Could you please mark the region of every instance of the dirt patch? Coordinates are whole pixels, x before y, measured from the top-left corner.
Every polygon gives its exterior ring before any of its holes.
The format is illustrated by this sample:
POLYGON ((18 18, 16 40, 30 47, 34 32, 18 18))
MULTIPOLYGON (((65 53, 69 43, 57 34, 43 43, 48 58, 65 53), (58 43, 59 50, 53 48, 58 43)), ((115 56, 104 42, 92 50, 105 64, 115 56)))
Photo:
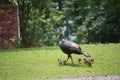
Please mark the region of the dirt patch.
POLYGON ((120 75, 106 75, 104 76, 94 76, 82 77, 78 77, 64 78, 58 78, 44 79, 37 79, 40 80, 120 80, 120 75))

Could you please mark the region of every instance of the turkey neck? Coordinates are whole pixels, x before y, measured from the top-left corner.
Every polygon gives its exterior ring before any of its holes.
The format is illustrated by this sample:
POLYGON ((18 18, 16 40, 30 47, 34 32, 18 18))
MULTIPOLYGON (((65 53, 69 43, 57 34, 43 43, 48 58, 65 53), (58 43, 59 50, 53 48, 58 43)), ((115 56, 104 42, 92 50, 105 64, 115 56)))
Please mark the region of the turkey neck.
POLYGON ((63 36, 62 38, 62 32, 60 32, 59 35, 59 41, 62 40, 63 36))

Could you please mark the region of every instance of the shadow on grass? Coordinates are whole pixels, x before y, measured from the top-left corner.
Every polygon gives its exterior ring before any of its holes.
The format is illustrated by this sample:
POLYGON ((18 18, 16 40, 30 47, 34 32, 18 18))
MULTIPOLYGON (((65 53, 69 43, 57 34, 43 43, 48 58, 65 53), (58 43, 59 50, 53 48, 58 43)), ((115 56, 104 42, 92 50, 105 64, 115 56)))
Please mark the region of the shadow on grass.
POLYGON ((81 63, 77 64, 73 63, 75 64, 70 63, 66 63, 68 64, 63 64, 58 66, 65 66, 78 67, 90 67, 86 64, 81 63))

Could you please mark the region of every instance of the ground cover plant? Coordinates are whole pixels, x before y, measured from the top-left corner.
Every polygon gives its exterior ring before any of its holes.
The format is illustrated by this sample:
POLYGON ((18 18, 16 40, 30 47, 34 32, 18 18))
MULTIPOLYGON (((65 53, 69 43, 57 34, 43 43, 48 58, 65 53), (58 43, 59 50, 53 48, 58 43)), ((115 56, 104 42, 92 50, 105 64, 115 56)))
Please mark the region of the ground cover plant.
POLYGON ((81 48, 90 54, 95 60, 95 61, 91 67, 88 67, 83 61, 80 63, 77 62, 78 58, 84 59, 83 58, 85 57, 82 55, 75 55, 73 54, 74 65, 71 64, 71 61, 67 61, 69 62, 65 65, 59 65, 57 61, 57 59, 59 59, 66 60, 67 56, 67 55, 62 52, 59 48, 58 46, 48 47, 36 48, 32 48, 14 49, 0 50, 0 80, 32 80, 44 78, 58 78, 65 77, 82 76, 86 76, 105 75, 116 75, 116 74, 120 75, 120 44, 89 44, 87 45, 81 45, 81 48))

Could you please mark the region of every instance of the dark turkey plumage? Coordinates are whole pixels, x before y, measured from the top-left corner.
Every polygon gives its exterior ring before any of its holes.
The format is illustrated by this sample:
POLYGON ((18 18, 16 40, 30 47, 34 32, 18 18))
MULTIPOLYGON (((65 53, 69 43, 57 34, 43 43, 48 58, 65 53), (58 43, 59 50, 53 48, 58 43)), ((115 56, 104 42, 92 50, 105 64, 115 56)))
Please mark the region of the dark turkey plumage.
POLYGON ((62 35, 62 31, 63 31, 62 27, 59 27, 59 45, 62 51, 68 55, 67 62, 70 57, 73 64, 73 60, 71 55, 72 53, 77 54, 82 54, 87 57, 89 57, 89 59, 92 59, 90 55, 87 53, 83 51, 82 50, 79 46, 79 45, 71 41, 70 41, 63 39, 62 35))

